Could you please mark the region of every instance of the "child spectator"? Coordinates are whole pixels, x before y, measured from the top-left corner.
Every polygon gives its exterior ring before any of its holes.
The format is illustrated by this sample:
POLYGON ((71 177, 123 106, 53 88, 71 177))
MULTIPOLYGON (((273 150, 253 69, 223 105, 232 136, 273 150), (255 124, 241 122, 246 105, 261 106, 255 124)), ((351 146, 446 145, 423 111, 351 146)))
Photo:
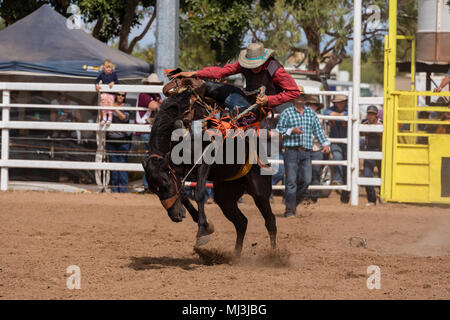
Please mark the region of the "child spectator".
MULTIPOLYGON (((102 71, 100 75, 97 78, 95 82, 96 86, 96 89, 99 93, 100 89, 100 84, 107 84, 111 89, 114 84, 118 84, 119 82, 117 75, 115 72, 115 67, 111 60, 106 59, 101 67, 102 71)), ((101 106, 109 107, 113 105, 115 98, 114 94, 105 93, 101 93, 101 106)), ((102 118, 101 124, 111 124, 112 122, 113 113, 111 109, 101 110, 102 118)))

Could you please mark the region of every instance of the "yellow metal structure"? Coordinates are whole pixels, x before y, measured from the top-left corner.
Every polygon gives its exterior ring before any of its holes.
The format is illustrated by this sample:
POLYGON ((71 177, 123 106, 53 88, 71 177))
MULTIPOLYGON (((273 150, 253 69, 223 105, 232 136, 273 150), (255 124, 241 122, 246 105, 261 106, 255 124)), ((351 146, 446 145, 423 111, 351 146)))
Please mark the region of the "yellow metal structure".
POLYGON ((384 95, 385 99, 383 116, 384 120, 382 176, 381 198, 385 201, 423 203, 450 203, 450 179, 449 175, 450 167, 450 134, 434 132, 437 126, 450 126, 450 121, 423 119, 419 117, 420 111, 440 115, 450 112, 448 105, 442 102, 442 106, 418 106, 418 96, 429 96, 450 97, 450 92, 433 93, 415 91, 415 37, 397 36, 397 0, 390 0, 389 17, 389 35, 385 37, 385 56, 384 95), (396 56, 397 40, 405 40, 412 41, 411 70, 411 86, 410 91, 404 91, 396 90, 395 84, 396 70, 396 56))

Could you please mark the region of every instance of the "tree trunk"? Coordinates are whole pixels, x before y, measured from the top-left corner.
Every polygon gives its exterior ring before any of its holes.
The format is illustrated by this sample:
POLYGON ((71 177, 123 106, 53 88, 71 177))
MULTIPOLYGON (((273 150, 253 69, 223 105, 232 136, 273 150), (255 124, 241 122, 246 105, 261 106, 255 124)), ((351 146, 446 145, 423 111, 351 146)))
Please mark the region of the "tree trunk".
POLYGON ((310 26, 304 26, 303 29, 305 33, 307 40, 307 44, 308 48, 307 55, 308 64, 307 66, 308 70, 315 71, 319 71, 320 67, 319 65, 320 49, 320 34, 310 26))
POLYGON ((92 34, 94 38, 99 39, 100 36, 100 32, 103 26, 104 20, 103 16, 101 19, 100 17, 97 21, 92 34))
POLYGON ((130 43, 129 47, 128 48, 128 53, 132 53, 137 42, 139 41, 145 36, 156 17, 156 4, 155 6, 152 15, 145 28, 140 35, 136 36, 130 43))
POLYGON ((122 28, 119 35, 120 39, 119 40, 119 50, 124 51, 122 52, 130 53, 129 51, 128 38, 131 31, 131 28, 133 20, 139 0, 127 0, 126 4, 125 13, 123 17, 122 28))
POLYGON ((345 57, 345 51, 343 52, 338 52, 340 53, 333 52, 329 57, 327 62, 325 66, 321 71, 322 73, 329 74, 334 67, 342 62, 344 57, 345 57))

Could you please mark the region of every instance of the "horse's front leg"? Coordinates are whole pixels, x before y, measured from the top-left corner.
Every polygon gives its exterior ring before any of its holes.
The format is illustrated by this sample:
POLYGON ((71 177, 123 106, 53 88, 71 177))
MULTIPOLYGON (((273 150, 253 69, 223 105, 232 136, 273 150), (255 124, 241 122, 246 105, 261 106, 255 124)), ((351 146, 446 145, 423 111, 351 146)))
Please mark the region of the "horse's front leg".
POLYGON ((214 228, 211 222, 207 220, 204 208, 206 192, 206 183, 210 170, 210 165, 206 164, 201 164, 198 170, 197 183, 194 194, 195 194, 195 200, 198 206, 198 231, 197 235, 196 246, 200 246, 206 244, 210 240, 209 235, 214 232, 214 228))
POLYGON ((188 211, 194 221, 194 222, 198 223, 198 210, 194 208, 194 207, 191 202, 184 189, 183 187, 180 197, 181 195, 181 201, 184 206, 188 211))

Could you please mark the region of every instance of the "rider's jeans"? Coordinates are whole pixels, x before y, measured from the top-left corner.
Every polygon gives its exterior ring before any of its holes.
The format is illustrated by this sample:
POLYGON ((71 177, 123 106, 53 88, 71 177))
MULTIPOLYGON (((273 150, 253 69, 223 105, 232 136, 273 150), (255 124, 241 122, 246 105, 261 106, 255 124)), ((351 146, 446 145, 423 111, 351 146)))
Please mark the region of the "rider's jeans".
POLYGON ((237 108, 244 107, 246 108, 250 106, 250 104, 246 99, 245 97, 238 93, 232 93, 225 99, 224 103, 225 107, 231 110, 235 110, 237 108))

